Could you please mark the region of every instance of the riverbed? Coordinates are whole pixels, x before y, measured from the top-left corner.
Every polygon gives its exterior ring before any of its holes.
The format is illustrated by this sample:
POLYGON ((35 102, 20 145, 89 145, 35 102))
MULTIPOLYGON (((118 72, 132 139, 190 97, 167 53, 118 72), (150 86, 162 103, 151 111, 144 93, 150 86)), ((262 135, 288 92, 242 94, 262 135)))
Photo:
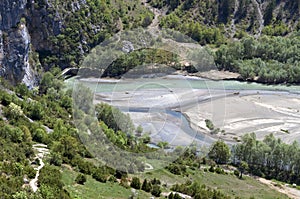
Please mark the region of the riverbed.
POLYGON ((148 133, 154 142, 164 141, 169 142, 171 146, 185 146, 193 143, 206 146, 219 139, 223 139, 229 143, 233 143, 246 133, 256 132, 258 139, 262 139, 266 135, 272 133, 277 137, 288 143, 292 142, 295 140, 300 141, 300 86, 272 85, 267 85, 235 81, 214 81, 196 77, 177 75, 169 75, 164 77, 152 78, 126 79, 81 79, 80 81, 90 88, 95 93, 94 98, 94 103, 105 102, 117 107, 124 112, 130 115, 135 125, 140 125, 144 128, 144 133, 148 133), (211 120, 216 128, 220 129, 220 133, 213 133, 206 127, 205 119, 211 120))

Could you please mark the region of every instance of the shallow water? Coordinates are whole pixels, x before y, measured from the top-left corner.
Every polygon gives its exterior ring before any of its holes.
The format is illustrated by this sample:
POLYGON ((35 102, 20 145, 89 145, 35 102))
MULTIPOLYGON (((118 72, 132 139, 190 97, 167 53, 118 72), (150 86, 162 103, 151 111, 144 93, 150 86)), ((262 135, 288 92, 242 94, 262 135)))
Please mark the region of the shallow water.
MULTIPOLYGON (((253 83, 243 82, 233 80, 219 81, 208 80, 200 78, 186 78, 183 76, 178 76, 181 78, 156 78, 130 79, 122 79, 117 82, 111 81, 113 82, 100 82, 102 81, 96 82, 80 81, 82 83, 90 88, 93 92, 98 93, 104 92, 125 91, 133 91, 139 89, 146 89, 165 88, 172 89, 176 88, 195 89, 221 90, 258 90, 281 91, 285 91, 293 93, 300 94, 300 85, 293 85, 289 86, 285 85, 269 85, 257 83, 253 83)), ((65 82, 71 87, 74 81, 78 81, 73 78, 70 79, 65 82)))

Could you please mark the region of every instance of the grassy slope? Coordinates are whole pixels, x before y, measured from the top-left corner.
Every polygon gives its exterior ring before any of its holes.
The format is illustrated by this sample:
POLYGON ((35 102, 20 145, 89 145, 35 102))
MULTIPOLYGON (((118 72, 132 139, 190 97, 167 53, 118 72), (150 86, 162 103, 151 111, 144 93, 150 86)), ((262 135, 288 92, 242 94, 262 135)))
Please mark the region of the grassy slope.
MULTIPOLYGON (((75 183, 75 179, 78 174, 77 172, 66 169, 63 169, 62 175, 63 175, 62 179, 66 186, 66 188, 69 192, 70 193, 72 198, 89 199, 102 199, 106 198, 115 199, 125 199, 129 198, 132 194, 131 189, 127 189, 122 186, 121 186, 116 183, 112 183, 108 182, 106 183, 101 183, 97 181, 90 176, 87 176, 87 182, 83 185, 79 185, 75 183)), ((148 198, 152 195, 143 191, 139 191, 139 193, 138 194, 140 198, 148 198)))
POLYGON ((283 199, 288 197, 280 193, 276 192, 272 189, 265 185, 250 177, 246 177, 245 176, 243 180, 238 179, 236 176, 232 175, 221 175, 213 173, 207 172, 202 172, 195 178, 197 179, 202 183, 214 188, 220 189, 223 192, 229 195, 234 196, 238 196, 242 198, 248 198, 253 197, 261 199, 271 199, 278 198, 283 199))
MULTIPOLYGON (((250 177, 245 177, 242 181, 232 174, 226 175, 222 175, 214 173, 199 171, 196 172, 189 170, 189 176, 177 176, 172 174, 164 169, 138 175, 142 180, 143 178, 151 179, 155 178, 160 179, 163 185, 167 183, 167 188, 163 187, 162 192, 169 192, 169 188, 176 183, 184 183, 186 180, 191 179, 196 180, 206 185, 217 189, 233 197, 248 198, 252 197, 262 199, 271 199, 278 198, 282 199, 289 198, 284 195, 273 190, 267 186, 250 177)), ((78 173, 67 169, 63 169, 63 181, 66 185, 67 190, 70 192, 72 197, 76 196, 81 199, 85 199, 116 198, 114 199, 128 198, 131 194, 131 189, 127 189, 115 183, 100 183, 88 176, 87 181, 85 185, 78 185, 74 183, 76 177, 78 173)), ((152 195, 143 191, 139 191, 138 196, 141 198, 148 198, 152 195)))

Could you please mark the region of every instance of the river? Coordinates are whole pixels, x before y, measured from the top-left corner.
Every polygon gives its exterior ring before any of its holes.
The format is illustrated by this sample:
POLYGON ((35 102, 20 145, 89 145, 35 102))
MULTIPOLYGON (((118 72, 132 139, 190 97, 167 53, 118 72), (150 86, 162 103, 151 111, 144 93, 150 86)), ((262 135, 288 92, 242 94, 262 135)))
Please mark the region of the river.
MULTIPOLYGON (((170 75, 165 77, 155 78, 125 79, 81 79, 80 81, 90 88, 95 94, 94 103, 105 102, 119 108, 124 112, 129 113, 135 125, 142 125, 144 132, 148 132, 154 142, 165 141, 169 142, 171 146, 188 145, 195 143, 199 145, 209 145, 217 139, 223 139, 229 143, 233 143, 246 133, 255 132, 260 140, 267 134, 271 133, 287 142, 291 142, 296 139, 300 142, 300 116, 299 112, 300 106, 300 86, 294 85, 289 86, 283 85, 268 85, 235 81, 214 81, 195 77, 175 75, 170 75), (204 119, 209 119, 215 124, 216 128, 220 128, 220 132, 216 134, 212 134, 205 124, 204 119)), ((70 83, 74 82, 74 78, 67 82, 70 83)))

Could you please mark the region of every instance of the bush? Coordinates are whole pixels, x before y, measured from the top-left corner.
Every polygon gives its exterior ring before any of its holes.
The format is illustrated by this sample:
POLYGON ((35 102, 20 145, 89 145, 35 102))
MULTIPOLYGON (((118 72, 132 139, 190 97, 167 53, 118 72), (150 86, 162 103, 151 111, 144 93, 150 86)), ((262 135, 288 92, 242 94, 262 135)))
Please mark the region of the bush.
POLYGON ((152 187, 151 183, 146 181, 148 180, 146 179, 145 179, 142 185, 142 190, 144 190, 146 192, 150 192, 152 187))
POLYGON ((224 170, 222 168, 218 167, 215 169, 215 172, 218 174, 225 174, 224 170))
POLYGON ((212 165, 209 169, 210 172, 215 172, 215 170, 213 166, 212 165))
POLYGON ((84 185, 84 184, 86 181, 87 180, 85 175, 81 174, 80 174, 76 177, 75 182, 78 184, 84 185))
POLYGON ((114 176, 110 176, 108 180, 110 182, 117 182, 117 178, 114 176))
POLYGON ((214 126, 211 120, 207 119, 205 120, 206 126, 207 128, 212 131, 213 129, 214 131, 214 126))
POLYGON ((234 170, 234 175, 238 177, 239 177, 239 173, 240 174, 238 170, 234 170))
POLYGON ((102 169, 97 169, 92 175, 93 178, 98 181, 104 183, 106 183, 107 179, 107 175, 104 174, 101 170, 102 169))
POLYGON ((151 194, 156 197, 159 197, 161 193, 161 189, 159 185, 154 185, 151 191, 151 194))
POLYGON ((141 183, 139 179, 140 178, 135 177, 134 176, 130 185, 132 188, 136 189, 140 189, 141 187, 141 183))
POLYGON ((61 166, 62 164, 62 158, 60 154, 58 153, 53 152, 52 154, 51 152, 51 156, 49 161, 51 165, 52 164, 56 166, 61 166))
POLYGON ((182 171, 181 173, 181 169, 178 165, 174 164, 170 164, 167 168, 170 172, 176 175, 181 175, 182 171))
POLYGON ((155 179, 151 180, 151 184, 154 185, 160 185, 161 183, 159 179, 153 178, 155 179))

